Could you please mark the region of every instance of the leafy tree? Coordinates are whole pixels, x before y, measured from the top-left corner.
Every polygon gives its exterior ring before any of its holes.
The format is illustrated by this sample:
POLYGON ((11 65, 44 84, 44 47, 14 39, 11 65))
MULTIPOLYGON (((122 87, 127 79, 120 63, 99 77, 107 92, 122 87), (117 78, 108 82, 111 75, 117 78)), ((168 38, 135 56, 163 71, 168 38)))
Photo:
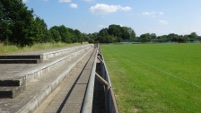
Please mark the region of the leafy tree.
POLYGON ((130 27, 127 28, 129 35, 130 33, 130 39, 135 39, 136 38, 136 34, 134 30, 130 27))
POLYGON ((81 32, 80 31, 76 29, 75 31, 74 29, 74 34, 77 40, 75 41, 81 43, 82 45, 83 40, 83 36, 81 32))
POLYGON ((198 40, 201 41, 201 36, 198 36, 198 40))
POLYGON ((122 27, 122 39, 132 39, 132 40, 136 38, 136 35, 133 29, 129 27, 122 27))
POLYGON ((36 34, 35 41, 36 43, 40 42, 39 43, 51 42, 52 40, 50 36, 49 38, 49 34, 48 31, 47 26, 44 20, 38 17, 36 17, 35 22, 35 34, 36 32, 35 36, 36 34))
POLYGON ((120 42, 122 34, 121 30, 122 32, 121 27, 122 26, 118 25, 112 24, 114 25, 110 25, 108 31, 109 34, 115 37, 116 37, 117 41, 120 42))
POLYGON ((131 36, 130 35, 128 31, 128 28, 126 27, 122 27, 121 30, 121 39, 126 40, 126 39, 130 39, 131 36))
POLYGON ((50 33, 53 40, 54 39, 55 42, 61 42, 61 37, 57 29, 55 28, 57 27, 53 27, 50 29, 50 33))
POLYGON ((198 35, 195 33, 197 32, 193 32, 189 35, 190 41, 194 41, 198 40, 198 35))
POLYGON ((77 42, 77 38, 75 34, 73 29, 69 28, 67 28, 69 33, 71 42, 73 43, 77 42))
POLYGON ((62 42, 67 43, 71 43, 70 34, 67 28, 63 25, 62 25, 58 27, 58 31, 60 34, 62 42))
POLYGON ((1 8, 0 15, 0 23, 1 27, 0 30, 1 34, 0 37, 1 41, 6 42, 10 42, 8 43, 19 45, 19 46, 32 45, 34 42, 35 33, 34 32, 34 25, 33 10, 28 10, 26 6, 22 2, 22 0, 1 0, 0 3, 0 10, 1 8))
POLYGON ((142 34, 139 38, 139 41, 143 42, 147 42, 151 41, 151 34, 149 33, 144 33, 146 34, 142 34))
POLYGON ((170 33, 167 37, 169 41, 174 42, 178 42, 178 38, 179 38, 178 34, 170 33))
POLYGON ((92 33, 89 33, 88 36, 89 39, 88 40, 89 43, 98 43, 100 41, 97 40, 98 36, 98 33, 96 32, 92 33))
POLYGON ((100 30, 98 35, 101 36, 108 36, 109 35, 108 30, 108 28, 104 28, 100 30))
POLYGON ((183 36, 184 42, 188 42, 190 39, 189 35, 185 35, 183 36))
POLYGON ((167 35, 161 35, 163 36, 159 36, 158 39, 159 41, 157 42, 168 42, 167 36, 168 37, 167 35))
POLYGON ((83 41, 86 42, 89 40, 89 36, 85 33, 83 33, 83 41))
POLYGON ((153 39, 157 39, 157 37, 155 33, 151 33, 150 35, 152 36, 150 36, 151 40, 153 39))

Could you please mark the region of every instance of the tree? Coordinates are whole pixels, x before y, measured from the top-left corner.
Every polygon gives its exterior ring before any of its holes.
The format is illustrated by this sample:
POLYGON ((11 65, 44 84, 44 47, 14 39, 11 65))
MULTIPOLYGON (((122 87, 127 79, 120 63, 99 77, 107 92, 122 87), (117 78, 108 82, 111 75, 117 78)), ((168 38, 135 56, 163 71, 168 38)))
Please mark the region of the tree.
POLYGON ((89 37, 87 33, 83 33, 83 41, 85 42, 89 41, 89 37))
POLYGON ((189 35, 190 41, 194 41, 198 40, 198 35, 195 33, 197 32, 193 32, 189 35))
POLYGON ((167 37, 168 40, 172 42, 178 42, 179 36, 178 34, 170 33, 167 37))
POLYGON ((147 42, 151 41, 151 34, 149 33, 144 33, 146 34, 142 34, 139 38, 139 41, 143 42, 147 42))
POLYGON ((129 27, 122 27, 122 39, 132 39, 132 40, 136 38, 136 35, 133 29, 129 27))
POLYGON ((108 36, 109 35, 108 30, 108 28, 104 28, 100 30, 98 35, 101 36, 108 36))
POLYGON ((50 33, 52 38, 55 42, 61 42, 61 37, 57 29, 55 28, 57 27, 53 27, 50 29, 50 33))
POLYGON ((97 41, 98 35, 100 33, 95 32, 91 34, 90 32, 88 35, 88 39, 89 37, 88 42, 91 43, 98 43, 98 39, 97 41))
POLYGON ((75 31, 74 29, 74 34, 77 40, 76 42, 78 42, 82 44, 83 40, 83 36, 81 32, 80 31, 76 29, 75 31))
POLYGON ((38 17, 36 17, 35 20, 35 27, 34 25, 35 29, 35 41, 34 39, 35 43, 40 43, 51 42, 52 41, 51 37, 49 37, 47 26, 44 20, 38 17))
POLYGON ((188 42, 190 39, 189 35, 185 35, 183 36, 184 42, 188 42))
POLYGON ((198 36, 198 40, 201 41, 201 36, 198 36))
POLYGON ((63 25, 62 25, 57 28, 57 29, 61 37, 61 41, 65 43, 71 43, 72 42, 70 38, 70 34, 67 28, 63 25))
POLYGON ((160 42, 167 42, 168 40, 167 39, 167 35, 161 35, 163 36, 158 36, 157 38, 159 43, 160 42))
POLYGON ((128 27, 122 27, 121 30, 121 39, 126 40, 126 39, 130 39, 130 35, 129 32, 128 27))
POLYGON ((15 44, 20 46, 31 45, 34 43, 34 39, 35 35, 34 30, 34 25, 33 10, 28 10, 26 6, 22 2, 22 0, 1 0, 0 3, 0 10, 1 8, 0 15, 0 23, 1 27, 0 30, 1 34, 0 37, 1 41, 5 42, 6 41, 12 44, 15 44))
POLYGON ((70 38, 69 36, 69 38, 71 41, 73 43, 77 42, 77 38, 75 34, 73 29, 69 28, 67 28, 67 29, 69 33, 70 38))
POLYGON ((109 34, 115 37, 118 42, 120 42, 122 34, 121 30, 122 32, 121 27, 122 26, 118 25, 112 24, 114 25, 110 25, 108 31, 109 34))

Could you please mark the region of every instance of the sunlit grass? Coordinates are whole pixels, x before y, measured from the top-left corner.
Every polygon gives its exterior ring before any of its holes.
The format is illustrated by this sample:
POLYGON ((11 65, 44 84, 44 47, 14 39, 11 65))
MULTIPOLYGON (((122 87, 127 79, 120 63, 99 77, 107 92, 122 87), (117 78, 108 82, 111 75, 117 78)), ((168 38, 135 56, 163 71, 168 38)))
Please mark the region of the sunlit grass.
POLYGON ((142 113, 200 113, 201 111, 200 106, 201 108, 201 67, 201 60, 199 60, 201 57, 201 44, 141 44, 137 45, 107 45, 101 46, 107 66, 111 79, 121 113, 133 113, 137 112, 142 113))
MULTIPOLYGON (((25 52, 34 51, 48 49, 60 48, 67 47, 76 46, 81 44, 79 43, 68 44, 64 43, 46 43, 42 44, 35 44, 32 46, 20 47, 12 45, 6 45, 0 44, 0 54, 8 54, 20 52, 25 52)), ((86 42, 82 44, 87 44, 86 42)))

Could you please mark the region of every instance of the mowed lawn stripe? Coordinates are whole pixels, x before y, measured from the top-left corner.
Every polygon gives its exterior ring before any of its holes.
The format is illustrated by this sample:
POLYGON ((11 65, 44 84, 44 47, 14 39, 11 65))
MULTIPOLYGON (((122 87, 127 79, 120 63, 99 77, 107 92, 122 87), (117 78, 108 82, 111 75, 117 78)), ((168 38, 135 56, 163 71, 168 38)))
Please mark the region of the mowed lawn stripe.
POLYGON ((201 96, 200 83, 201 71, 200 67, 201 63, 197 58, 201 56, 199 52, 201 48, 201 44, 191 44, 193 45, 185 44, 181 45, 177 44, 147 44, 145 45, 141 44, 139 45, 107 45, 101 46, 113 85, 117 100, 119 104, 120 111, 125 113, 129 112, 133 113, 134 112, 153 113, 157 112, 168 113, 170 112, 175 113, 188 113, 190 112, 197 113, 201 112, 200 108, 201 106, 201 96), (188 54, 186 53, 191 52, 188 54))
POLYGON ((180 80, 188 84, 196 87, 201 90, 201 86, 198 85, 189 81, 184 79, 181 77, 175 75, 169 72, 163 71, 165 70, 158 67, 152 65, 142 61, 136 58, 133 59, 133 57, 131 56, 129 56, 121 52, 118 53, 121 54, 125 57, 124 58, 132 59, 140 63, 144 65, 148 66, 148 67, 163 73, 168 76, 173 77, 176 79, 180 80))

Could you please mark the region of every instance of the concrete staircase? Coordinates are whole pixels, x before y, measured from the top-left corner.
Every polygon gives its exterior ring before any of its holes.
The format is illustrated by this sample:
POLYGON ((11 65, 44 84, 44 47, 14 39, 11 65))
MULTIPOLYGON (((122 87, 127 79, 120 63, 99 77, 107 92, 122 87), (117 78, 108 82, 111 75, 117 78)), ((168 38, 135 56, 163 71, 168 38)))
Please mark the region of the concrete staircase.
POLYGON ((45 52, 26 53, 22 53, 14 55, 0 55, 0 70, 1 68, 0 75, 0 112, 11 113, 15 112, 20 113, 27 113, 34 110, 55 88, 68 74, 74 66, 75 67, 86 55, 91 54, 93 49, 93 45, 83 45, 69 48, 65 48, 57 50, 45 52))

